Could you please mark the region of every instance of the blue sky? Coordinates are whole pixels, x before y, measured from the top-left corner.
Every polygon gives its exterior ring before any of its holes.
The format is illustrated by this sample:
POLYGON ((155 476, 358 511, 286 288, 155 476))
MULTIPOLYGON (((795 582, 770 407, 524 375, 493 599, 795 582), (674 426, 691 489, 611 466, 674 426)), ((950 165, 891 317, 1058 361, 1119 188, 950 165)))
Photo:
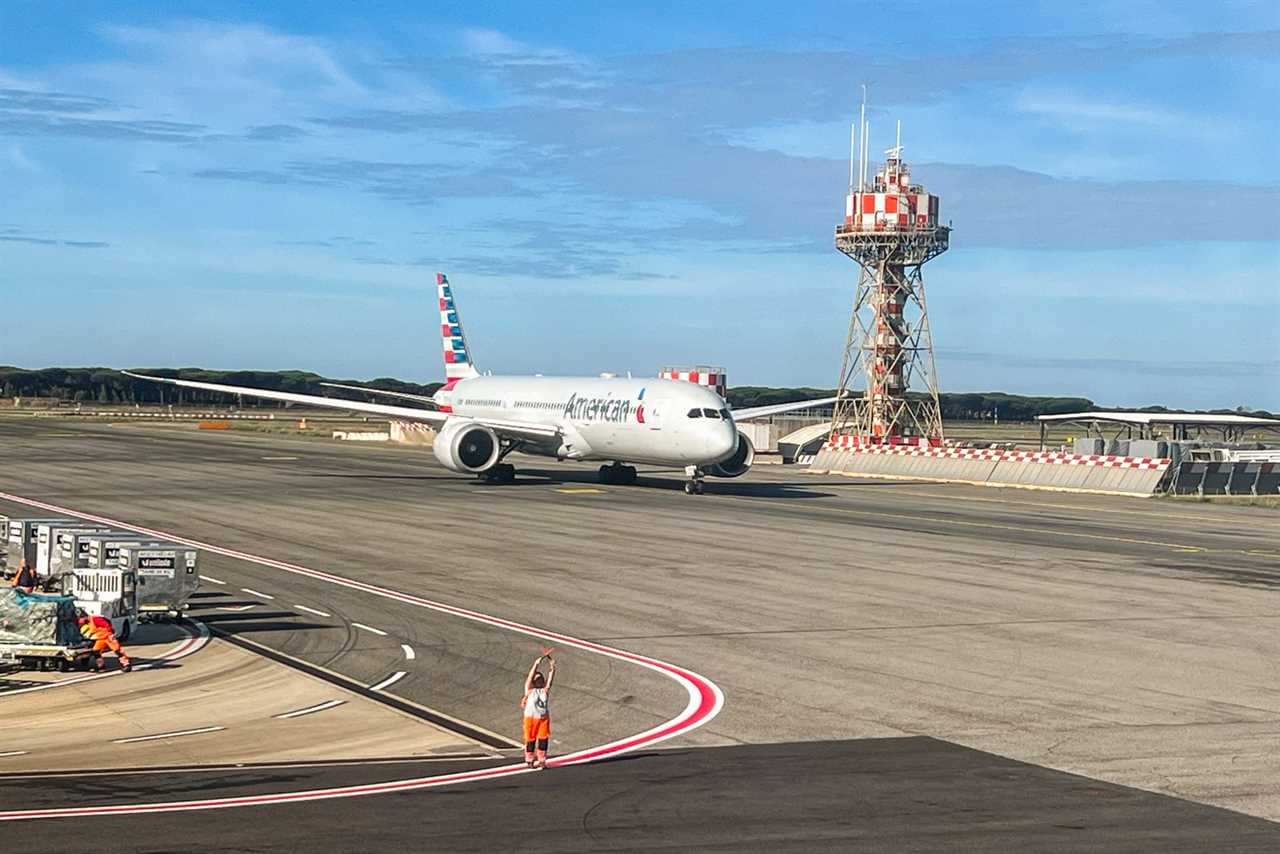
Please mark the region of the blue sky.
POLYGON ((431 289, 435 269, 449 271, 478 362, 494 372, 654 372, 663 363, 724 364, 732 384, 835 384, 857 268, 831 247, 831 229, 843 211, 848 135, 862 81, 871 84, 873 151, 888 147, 893 120, 903 120, 906 157, 955 225, 951 250, 925 268, 942 390, 1077 394, 1111 405, 1280 406, 1280 4, 1248 3, 1045 3, 752 4, 256 3, 11 2, 0 4, 0 295, 5 322, 0 364, 302 368, 342 377, 440 378, 431 289))

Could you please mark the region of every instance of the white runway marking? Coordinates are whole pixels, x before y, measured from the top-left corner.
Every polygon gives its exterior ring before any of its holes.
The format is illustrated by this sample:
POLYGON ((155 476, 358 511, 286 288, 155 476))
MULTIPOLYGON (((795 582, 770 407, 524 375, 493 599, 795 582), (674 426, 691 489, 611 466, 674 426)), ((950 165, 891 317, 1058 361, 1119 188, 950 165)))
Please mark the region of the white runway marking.
MULTIPOLYGON (((189 538, 1 491, 0 499, 138 532, 282 571, 513 632, 521 636, 597 654, 662 674, 684 689, 689 700, 682 711, 642 732, 600 745, 583 748, 549 761, 554 768, 604 759, 642 749, 691 732, 717 717, 724 704, 724 694, 715 683, 686 668, 621 649, 356 580, 314 569, 189 538)), ((127 804, 89 804, 80 806, 11 810, 0 809, 0 821, 175 812, 179 811, 221 809, 364 796, 383 793, 415 791, 533 773, 522 762, 434 776, 388 780, 372 784, 192 800, 144 801, 127 804)))
POLYGON ((402 651, 406 660, 413 660, 416 658, 416 654, 413 648, 407 644, 401 644, 402 651))
POLYGON ((27 755, 28 752, 19 750, 19 751, 0 752, 0 758, 27 755))
POLYGON ((387 636, 388 633, 380 629, 356 622, 352 622, 351 625, 356 628, 370 632, 380 636, 387 636))
POLYGON ((327 710, 344 704, 347 701, 341 700, 330 700, 311 706, 272 716, 278 719, 291 719, 327 710))
POLYGON ((296 456, 263 456, 261 459, 265 461, 295 461, 300 458, 296 456))
POLYGON ((381 681, 368 687, 372 690, 382 690, 401 680, 407 673, 403 671, 398 671, 381 681))
POLYGON ((199 578, 204 581, 219 585, 226 585, 225 581, 209 576, 204 575, 200 575, 199 578))
POLYGON ((223 606, 219 608, 219 610, 231 612, 243 612, 256 606, 252 604, 246 604, 248 605, 234 606, 223 606))
POLYGON ((124 744, 180 737, 219 731, 226 729, 221 726, 210 726, 208 727, 162 733, 153 735, 141 736, 119 739, 114 739, 111 743, 124 744))
POLYGON ((270 600, 273 600, 275 597, 271 595, 260 592, 250 588, 241 588, 242 591, 254 596, 256 596, 270 600))
POLYGON ((298 604, 295 604, 293 607, 298 610, 313 614, 322 617, 332 617, 329 613, 298 604))

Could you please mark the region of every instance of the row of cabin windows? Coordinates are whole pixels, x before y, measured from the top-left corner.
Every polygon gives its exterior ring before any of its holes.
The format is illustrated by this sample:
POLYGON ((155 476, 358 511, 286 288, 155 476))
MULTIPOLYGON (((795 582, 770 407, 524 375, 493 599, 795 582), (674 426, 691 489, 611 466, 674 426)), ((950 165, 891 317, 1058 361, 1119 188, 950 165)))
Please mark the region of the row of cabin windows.
MULTIPOLYGON (((564 403, 542 401, 514 401, 512 406, 516 408, 529 409, 555 410, 564 408, 564 403)), ((489 407, 494 408, 502 408, 503 403, 501 399, 463 399, 460 403, 465 406, 489 407)))
POLYGON ((687 418, 699 418, 703 417, 717 419, 730 420, 731 417, 729 409, 722 409, 718 410, 709 408, 693 408, 687 414, 687 418))

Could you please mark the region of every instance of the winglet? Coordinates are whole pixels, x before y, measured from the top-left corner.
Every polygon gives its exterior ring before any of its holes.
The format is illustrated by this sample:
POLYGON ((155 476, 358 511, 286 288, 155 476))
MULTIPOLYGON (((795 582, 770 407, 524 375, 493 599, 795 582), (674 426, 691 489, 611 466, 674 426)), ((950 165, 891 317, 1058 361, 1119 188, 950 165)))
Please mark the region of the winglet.
POLYGON ((455 303, 451 287, 444 273, 437 273, 437 286, 442 334, 443 354, 447 384, 451 385, 458 380, 478 376, 478 372, 473 363, 455 303))

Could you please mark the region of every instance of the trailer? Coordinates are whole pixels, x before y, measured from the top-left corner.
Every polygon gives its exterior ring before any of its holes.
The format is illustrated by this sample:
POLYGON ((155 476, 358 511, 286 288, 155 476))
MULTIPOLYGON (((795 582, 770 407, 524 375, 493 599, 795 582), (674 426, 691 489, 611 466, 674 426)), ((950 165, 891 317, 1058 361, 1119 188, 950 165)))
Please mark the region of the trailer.
POLYGON ((76 615, 76 603, 71 596, 30 593, 10 588, 0 590, 0 665, 46 670, 51 669, 67 670, 87 662, 92 653, 92 644, 81 636, 76 615))
POLYGON ((134 573, 137 580, 137 607, 140 621, 148 622, 165 618, 180 619, 189 606, 190 597, 199 589, 198 551, 189 547, 171 543, 125 544, 118 549, 117 567, 120 571, 134 573))
POLYGON ((87 641, 74 645, 36 644, 15 643, 0 641, 0 667, 22 670, 34 670, 45 671, 58 670, 64 672, 87 668, 93 656, 91 643, 87 641))

